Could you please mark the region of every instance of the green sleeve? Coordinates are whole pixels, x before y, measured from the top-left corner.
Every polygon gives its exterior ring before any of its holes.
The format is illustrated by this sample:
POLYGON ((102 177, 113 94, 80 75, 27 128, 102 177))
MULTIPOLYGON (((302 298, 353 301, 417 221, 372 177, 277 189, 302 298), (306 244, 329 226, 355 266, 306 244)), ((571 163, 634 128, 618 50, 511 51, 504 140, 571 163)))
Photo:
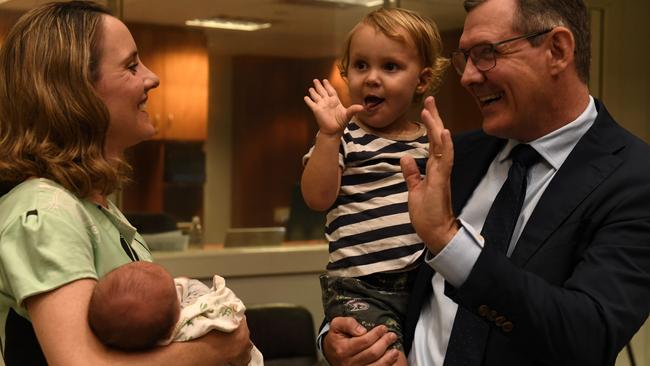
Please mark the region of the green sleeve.
POLYGON ((27 211, 10 222, 3 232, 0 247, 0 274, 4 289, 16 301, 16 305, 21 306, 24 299, 33 295, 49 291, 81 278, 97 278, 94 262, 93 244, 95 240, 83 207, 73 204, 65 209, 60 208, 51 210, 45 209, 27 211))

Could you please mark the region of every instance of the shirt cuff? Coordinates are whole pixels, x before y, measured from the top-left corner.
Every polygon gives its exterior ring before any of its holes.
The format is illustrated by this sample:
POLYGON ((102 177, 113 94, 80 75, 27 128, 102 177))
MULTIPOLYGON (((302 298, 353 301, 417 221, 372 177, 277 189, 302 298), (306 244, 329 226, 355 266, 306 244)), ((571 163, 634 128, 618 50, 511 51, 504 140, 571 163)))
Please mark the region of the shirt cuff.
POLYGON ((328 322, 323 325, 323 326, 320 330, 320 331, 316 339, 316 342, 317 350, 319 354, 321 361, 322 362, 318 365, 330 366, 330 365, 327 360, 323 353, 322 344, 323 339, 329 330, 330 326, 328 322))
POLYGON ((448 282, 455 287, 459 287, 465 282, 480 254, 484 244, 484 239, 481 235, 477 233, 473 227, 463 220, 459 218, 460 229, 448 244, 434 257, 429 251, 425 258, 425 262, 429 265, 448 282))

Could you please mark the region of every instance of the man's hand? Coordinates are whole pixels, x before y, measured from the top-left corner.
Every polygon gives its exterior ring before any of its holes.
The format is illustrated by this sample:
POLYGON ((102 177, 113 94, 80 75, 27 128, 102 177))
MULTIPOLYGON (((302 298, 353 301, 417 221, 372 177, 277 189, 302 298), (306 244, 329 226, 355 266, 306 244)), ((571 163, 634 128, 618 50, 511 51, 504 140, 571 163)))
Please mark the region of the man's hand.
POLYGON ((336 91, 326 78, 322 83, 318 79, 313 80, 314 86, 309 89, 309 96, 304 97, 305 102, 313 112, 318 124, 320 133, 330 135, 341 135, 347 124, 355 114, 363 110, 363 106, 356 104, 346 108, 341 103, 336 91))
POLYGON ((449 129, 445 129, 436 107, 434 97, 426 97, 421 115, 422 121, 427 128, 429 140, 429 157, 426 168, 426 177, 422 178, 414 160, 409 154, 401 158, 401 166, 408 188, 409 193, 408 200, 409 212, 413 227, 433 254, 440 252, 456 233, 458 229, 451 204, 450 176, 454 157, 453 145, 449 129))
POLYGON ((394 364, 397 360, 399 353, 396 349, 386 350, 396 341, 397 337, 394 333, 389 333, 386 327, 382 325, 376 327, 368 331, 351 317, 336 317, 331 321, 329 330, 323 340, 323 352, 330 365, 335 366, 363 366, 367 365, 378 366, 389 366, 394 364))

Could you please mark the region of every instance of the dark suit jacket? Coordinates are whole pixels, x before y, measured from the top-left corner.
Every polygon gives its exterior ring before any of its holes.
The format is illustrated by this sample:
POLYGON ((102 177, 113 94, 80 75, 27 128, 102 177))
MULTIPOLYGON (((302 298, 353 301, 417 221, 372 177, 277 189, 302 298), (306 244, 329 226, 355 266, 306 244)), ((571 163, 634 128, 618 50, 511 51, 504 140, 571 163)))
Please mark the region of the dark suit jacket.
MULTIPOLYGON (((510 259, 506 257, 487 243, 465 283, 459 289, 447 284, 446 294, 453 300, 482 319, 489 327, 483 365, 613 365, 617 355, 648 317, 650 306, 650 147, 618 125, 597 100, 598 116, 594 124, 578 143, 548 186, 531 216, 510 259), (496 326, 494 319, 500 316, 512 324, 512 329, 496 326), (494 312, 485 317, 486 310, 494 312)), ((451 178, 453 209, 458 215, 505 141, 476 132, 461 137, 455 143, 455 161, 451 178)), ((405 328, 405 349, 410 351, 415 327, 422 305, 432 295, 431 280, 434 271, 426 264, 421 267, 410 302, 405 328)))

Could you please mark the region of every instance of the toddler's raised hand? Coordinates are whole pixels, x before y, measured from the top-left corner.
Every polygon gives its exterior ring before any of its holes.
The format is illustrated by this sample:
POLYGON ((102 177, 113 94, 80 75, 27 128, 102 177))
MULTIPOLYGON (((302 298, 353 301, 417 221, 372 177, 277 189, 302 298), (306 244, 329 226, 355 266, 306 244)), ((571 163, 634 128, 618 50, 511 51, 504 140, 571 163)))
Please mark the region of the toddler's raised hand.
POLYGON ((314 87, 309 88, 309 96, 304 97, 305 102, 313 112, 319 127, 320 133, 333 135, 336 134, 341 134, 347 124, 354 115, 363 110, 363 105, 355 104, 347 108, 343 106, 335 90, 328 80, 324 79, 322 83, 317 79, 313 79, 314 87))

